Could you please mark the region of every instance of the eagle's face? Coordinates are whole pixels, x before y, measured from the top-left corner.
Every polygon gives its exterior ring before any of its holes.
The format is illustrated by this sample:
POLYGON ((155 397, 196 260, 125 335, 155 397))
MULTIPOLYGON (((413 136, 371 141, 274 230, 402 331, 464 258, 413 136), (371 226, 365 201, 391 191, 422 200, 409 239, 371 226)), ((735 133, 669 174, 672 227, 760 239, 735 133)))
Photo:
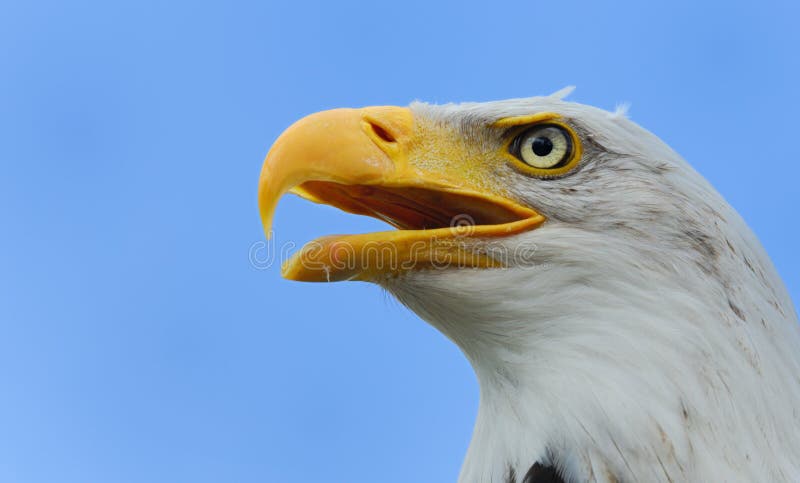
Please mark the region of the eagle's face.
MULTIPOLYGON (((562 247, 560 239, 585 239, 576 250, 609 245, 613 253, 665 251, 675 248, 706 249, 707 239, 706 184, 662 142, 621 115, 551 97, 540 97, 487 103, 436 106, 414 102, 409 108, 381 107, 327 111, 309 116, 289 128, 276 142, 265 161, 260 184, 260 203, 267 232, 277 199, 288 190, 313 201, 329 204, 349 212, 381 218, 399 230, 362 235, 326 237, 309 244, 283 268, 286 278, 309 281, 368 280, 389 287, 438 276, 483 277, 492 269, 528 268, 570 259, 563 250, 548 259, 546 247, 562 247)), ((670 263, 669 255, 659 257, 660 263, 670 263)))
MULTIPOLYGON (((329 236, 308 244, 283 267, 286 278, 308 281, 364 280, 380 284, 458 343, 470 355, 469 345, 486 343, 484 323, 497 329, 500 319, 519 325, 569 314, 631 292, 628 287, 647 286, 668 274, 671 282, 692 273, 713 274, 726 222, 710 206, 724 204, 702 179, 665 144, 621 115, 548 96, 486 103, 436 106, 414 102, 409 108, 381 107, 327 111, 309 116, 292 126, 276 141, 265 162, 260 182, 260 202, 267 231, 277 199, 288 189, 305 198, 385 220, 399 230, 361 235, 329 236)), ((494 341, 503 351, 509 340, 494 341)), ((518 334, 514 328, 497 333, 518 334)))

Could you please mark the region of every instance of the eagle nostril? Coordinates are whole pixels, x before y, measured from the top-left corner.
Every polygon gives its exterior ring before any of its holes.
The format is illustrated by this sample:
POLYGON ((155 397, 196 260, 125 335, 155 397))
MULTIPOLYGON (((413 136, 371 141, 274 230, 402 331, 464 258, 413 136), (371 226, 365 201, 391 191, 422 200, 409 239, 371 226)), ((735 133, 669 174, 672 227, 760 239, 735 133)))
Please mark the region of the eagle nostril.
POLYGON ((383 141, 387 143, 396 143, 397 141, 396 137, 386 128, 377 123, 375 120, 367 118, 365 120, 368 126, 377 137, 383 141))

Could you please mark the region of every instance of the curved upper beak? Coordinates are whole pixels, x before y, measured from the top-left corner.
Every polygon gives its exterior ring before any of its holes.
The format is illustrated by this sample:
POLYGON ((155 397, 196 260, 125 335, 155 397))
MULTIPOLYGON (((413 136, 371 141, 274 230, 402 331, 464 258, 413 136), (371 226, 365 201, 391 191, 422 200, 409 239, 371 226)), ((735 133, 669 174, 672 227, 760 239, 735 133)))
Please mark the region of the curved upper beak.
MULTIPOLYGON (((407 108, 387 106, 359 109, 338 109, 316 113, 303 118, 288 128, 273 145, 265 159, 259 181, 259 206, 265 233, 270 236, 273 213, 281 196, 292 189, 310 181, 320 181, 338 183, 344 185, 396 185, 408 177, 408 165, 404 163, 403 148, 404 142, 411 136, 413 128, 413 117, 407 108)), ((297 193, 314 201, 319 201, 314 196, 299 189, 297 193)))

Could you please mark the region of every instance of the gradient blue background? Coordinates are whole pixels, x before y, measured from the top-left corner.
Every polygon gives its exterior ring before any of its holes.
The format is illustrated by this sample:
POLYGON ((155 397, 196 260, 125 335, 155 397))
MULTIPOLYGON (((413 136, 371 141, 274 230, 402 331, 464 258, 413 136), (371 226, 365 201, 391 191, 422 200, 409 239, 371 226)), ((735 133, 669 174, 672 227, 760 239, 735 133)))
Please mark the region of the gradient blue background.
MULTIPOLYGON (((631 117, 663 138, 698 168, 744 216, 764 243, 796 300, 800 294, 798 246, 800 65, 797 2, 592 2, 216 2, 127 2, 1 2, 0 11, 0 482, 441 482, 455 479, 470 437, 477 406, 477 386, 470 369, 455 346, 373 286, 356 283, 303 285, 280 280, 277 265, 261 271, 251 263, 251 248, 263 239, 254 195, 261 163, 269 146, 285 127, 305 114, 332 107, 496 99, 547 94, 571 83, 579 86, 572 99, 612 110, 618 102, 631 101, 631 117)), ((287 197, 276 215, 277 242, 301 244, 323 234, 372 231, 384 225, 287 197)))

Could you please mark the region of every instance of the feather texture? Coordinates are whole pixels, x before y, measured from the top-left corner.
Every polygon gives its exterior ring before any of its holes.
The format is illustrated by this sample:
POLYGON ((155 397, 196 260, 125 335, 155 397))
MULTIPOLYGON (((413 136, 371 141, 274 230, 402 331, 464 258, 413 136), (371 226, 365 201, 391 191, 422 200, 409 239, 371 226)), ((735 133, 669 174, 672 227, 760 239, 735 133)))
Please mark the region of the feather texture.
POLYGON ((420 269, 381 281, 385 288, 460 347, 473 366, 480 384, 480 406, 473 437, 460 477, 460 482, 545 481, 524 477, 534 463, 551 468, 566 481, 800 481, 800 331, 792 302, 763 248, 741 218, 707 182, 663 142, 621 115, 561 100, 565 94, 480 104, 411 105, 416 119, 450 131, 479 150, 491 140, 489 126, 497 119, 546 111, 559 113, 576 129, 584 144, 584 158, 575 173, 556 179, 534 179, 511 169, 498 169, 496 175, 513 194, 549 218, 542 228, 509 238, 491 248, 511 257, 510 268, 494 270, 420 269))

